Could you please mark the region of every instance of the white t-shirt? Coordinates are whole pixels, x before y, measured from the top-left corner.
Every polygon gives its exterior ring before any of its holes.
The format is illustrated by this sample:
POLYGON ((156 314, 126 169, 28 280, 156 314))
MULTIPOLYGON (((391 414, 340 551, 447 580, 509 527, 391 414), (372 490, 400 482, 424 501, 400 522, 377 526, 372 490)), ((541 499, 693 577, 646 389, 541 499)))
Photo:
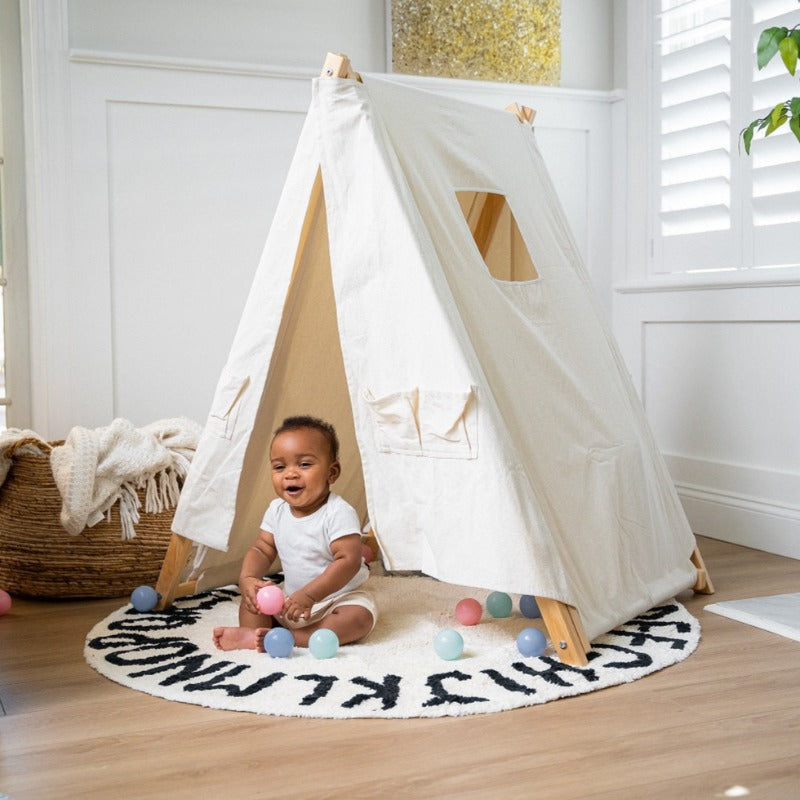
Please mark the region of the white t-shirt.
MULTIPOLYGON (((284 500, 277 498, 271 502, 262 520, 261 528, 273 535, 285 578, 283 590, 287 596, 302 588, 324 571, 334 559, 330 544, 345 535, 360 534, 360 524, 358 516, 353 507, 337 494, 330 493, 327 502, 311 515, 299 518, 292 515, 290 507, 284 500)), ((328 596, 332 598, 353 590, 367 580, 369 572, 363 558, 359 571, 342 589, 328 596)))

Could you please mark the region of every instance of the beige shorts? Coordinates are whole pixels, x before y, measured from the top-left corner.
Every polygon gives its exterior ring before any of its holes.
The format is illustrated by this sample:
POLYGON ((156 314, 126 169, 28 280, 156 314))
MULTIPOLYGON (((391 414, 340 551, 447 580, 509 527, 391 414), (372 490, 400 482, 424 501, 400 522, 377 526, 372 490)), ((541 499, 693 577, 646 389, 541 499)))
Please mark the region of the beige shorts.
POLYGON ((284 627, 291 629, 303 628, 319 622, 327 616, 335 609, 341 606, 354 605, 363 607, 371 613, 373 622, 370 631, 374 628, 378 618, 377 606, 371 593, 361 590, 354 590, 329 600, 314 604, 311 609, 311 614, 309 618, 296 621, 288 620, 281 612, 273 616, 284 627))

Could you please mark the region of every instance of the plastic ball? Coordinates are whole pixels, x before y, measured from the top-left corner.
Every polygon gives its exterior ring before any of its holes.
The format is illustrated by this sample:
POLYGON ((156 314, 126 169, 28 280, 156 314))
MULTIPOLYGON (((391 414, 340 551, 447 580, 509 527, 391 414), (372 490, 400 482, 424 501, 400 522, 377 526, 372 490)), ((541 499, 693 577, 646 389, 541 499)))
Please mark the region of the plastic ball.
POLYGON ((545 651, 547 643, 545 635, 537 628, 529 627, 522 630, 517 637, 516 642, 520 654, 526 657, 538 657, 545 651))
POLYGON ((465 598, 458 602, 455 608, 455 616, 460 623, 467 626, 472 626, 478 624, 481 619, 483 610, 481 604, 476 600, 472 598, 465 598))
POLYGON ((12 603, 12 599, 8 592, 0 589, 0 616, 4 615, 10 610, 12 603))
POLYGON ((367 564, 370 564, 374 559, 374 554, 372 548, 366 544, 362 544, 361 548, 363 561, 367 564))
POLYGON ((256 602, 260 612, 266 615, 273 615, 278 613, 284 608, 285 598, 283 592, 279 587, 273 584, 269 584, 260 588, 257 593, 256 602))
POLYGON ((142 612, 148 612, 153 610, 159 602, 160 596, 158 592, 152 587, 148 585, 141 585, 133 590, 131 594, 130 601, 135 610, 142 612))
POLYGON ((335 632, 329 629, 321 628, 312 633, 309 638, 308 647, 312 655, 318 659, 326 659, 331 658, 336 655, 339 645, 339 639, 335 632))
POLYGON ((487 610, 492 617, 497 618, 504 618, 510 616, 512 609, 512 601, 510 596, 506 592, 494 591, 488 597, 486 603, 487 610))
POLYGON ((462 655, 464 647, 464 642, 462 637, 457 631, 450 629, 444 629, 439 632, 434 641, 434 648, 438 656, 445 660, 456 660, 462 655))
POLYGON ((275 658, 287 658, 291 655, 294 644, 294 638, 291 632, 285 628, 278 627, 272 629, 265 635, 263 643, 266 653, 275 658))
POLYGON ((521 614, 527 618, 534 619, 541 617, 541 612, 535 597, 531 595, 521 595, 519 602, 519 607, 521 614))

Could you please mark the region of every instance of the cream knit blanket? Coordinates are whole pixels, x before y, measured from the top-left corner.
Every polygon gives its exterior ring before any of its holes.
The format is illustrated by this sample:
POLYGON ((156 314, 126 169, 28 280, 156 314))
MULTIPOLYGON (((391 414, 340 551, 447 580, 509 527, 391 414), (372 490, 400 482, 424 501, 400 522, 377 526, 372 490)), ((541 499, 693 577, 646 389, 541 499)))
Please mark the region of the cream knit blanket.
POLYGON ((54 448, 51 454, 51 469, 62 499, 61 523, 67 532, 76 535, 99 522, 118 500, 123 540, 135 537, 135 525, 140 519, 141 503, 137 494, 137 489, 145 489, 145 513, 156 513, 176 506, 180 491, 180 482, 186 475, 201 432, 199 424, 184 418, 162 420, 137 429, 126 419, 116 419, 107 427, 92 429, 73 427, 63 445, 54 448))
POLYGON ((50 449, 50 445, 34 431, 26 429, 9 428, 0 431, 0 487, 4 483, 13 461, 8 455, 9 450, 16 445, 14 452, 22 454, 29 453, 47 453, 50 449), (18 446, 23 440, 32 440, 27 445, 18 446))

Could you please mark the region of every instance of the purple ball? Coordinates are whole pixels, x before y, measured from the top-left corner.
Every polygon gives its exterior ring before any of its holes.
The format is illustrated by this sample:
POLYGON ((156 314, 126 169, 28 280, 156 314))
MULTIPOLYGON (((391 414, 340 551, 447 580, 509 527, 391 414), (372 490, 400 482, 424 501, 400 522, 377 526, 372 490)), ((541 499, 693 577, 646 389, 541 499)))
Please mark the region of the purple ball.
POLYGON ((535 597, 532 595, 521 595, 519 602, 519 607, 521 614, 527 618, 535 619, 541 617, 541 612, 535 597))
POLYGON ((522 630, 517 637, 516 643, 520 654, 526 657, 537 657, 541 655, 546 648, 547 642, 545 635, 536 628, 530 627, 522 630))
POLYGON ((130 600, 133 607, 140 612, 148 612, 153 610, 159 602, 160 596, 153 587, 146 585, 141 585, 133 590, 130 600))
POLYGON ((264 637, 264 648, 267 654, 274 658, 287 658, 291 655, 294 644, 294 638, 291 632, 287 628, 277 627, 270 630, 264 637))

